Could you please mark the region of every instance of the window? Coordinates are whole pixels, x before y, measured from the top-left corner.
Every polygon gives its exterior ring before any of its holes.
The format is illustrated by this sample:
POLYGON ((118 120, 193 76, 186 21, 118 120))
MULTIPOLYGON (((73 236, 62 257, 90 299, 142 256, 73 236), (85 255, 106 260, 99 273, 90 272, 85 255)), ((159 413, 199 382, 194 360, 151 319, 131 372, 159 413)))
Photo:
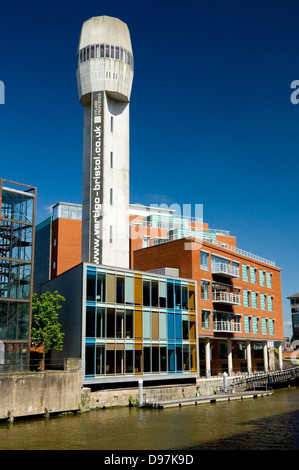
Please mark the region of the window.
POLYGON ((167 282, 167 307, 172 309, 173 307, 174 309, 174 287, 172 282, 167 282))
POLYGON ((266 273, 267 286, 268 288, 272 288, 272 274, 270 273, 266 273))
POLYGON ((150 306, 150 280, 143 280, 143 305, 148 306, 150 306))
POLYGON ((270 335, 274 335, 274 321, 273 319, 269 319, 269 333, 270 335))
POLYGON ((116 281, 116 302, 122 304, 126 303, 125 302, 125 298, 124 300, 125 294, 125 278, 122 276, 117 276, 116 281))
POLYGON ((126 338, 130 338, 133 337, 133 310, 126 309, 125 320, 125 334, 126 338))
POLYGON ((150 245, 150 237, 148 236, 143 236, 143 248, 151 246, 150 245))
POLYGON ((97 307, 96 316, 97 314, 96 321, 96 337, 100 338, 104 338, 105 336, 105 309, 103 308, 97 307))
POLYGON ((204 280, 202 280, 201 283, 201 298, 204 300, 208 300, 209 298, 209 282, 204 280))
POLYGON ((262 319, 262 334, 266 335, 267 333, 267 319, 263 318, 262 319))
POLYGON ((242 265, 242 275, 243 281, 249 282, 248 281, 248 268, 250 268, 246 265, 242 265))
POLYGON ((113 152, 110 152, 110 168, 113 169, 113 152))
POLYGON ((232 262, 232 270, 233 274, 237 276, 238 278, 239 276, 239 263, 237 262, 232 262))
POLYGON ((110 132, 113 132, 114 123, 113 118, 113 116, 111 116, 110 121, 110 132))
POLYGON ((207 330, 211 329, 210 328, 210 312, 206 310, 202 310, 202 329, 207 330))
POLYGON ((203 270, 208 271, 208 253, 204 252, 200 252, 200 268, 203 270))
POLYGON ((256 268, 252 267, 250 267, 250 277, 251 283, 256 284, 256 268))
POLYGON ((258 319, 257 317, 253 317, 253 334, 258 334, 259 332, 258 319))
POLYGON ((106 277, 105 273, 99 272, 97 272, 97 284, 96 288, 97 290, 96 294, 96 298, 98 302, 105 302, 105 293, 106 281, 106 277))
POLYGON ((227 359, 227 343, 225 342, 219 342, 218 345, 218 358, 221 359, 227 359))
POLYGON ((186 286, 182 285, 182 309, 188 310, 188 286, 186 286))
POLYGON ((180 309, 181 307, 181 285, 177 283, 175 283, 174 286, 174 304, 175 308, 180 309))
POLYGON ((90 337, 95 337, 95 307, 89 307, 89 305, 86 309, 86 333, 85 333, 87 338, 90 337))
POLYGON ((243 293, 243 297, 244 307, 249 307, 250 305, 250 291, 246 290, 244 290, 243 293))
POLYGON ((261 270, 259 272, 259 280, 260 286, 265 286, 265 272, 261 270))
POLYGON ((112 207, 113 203, 113 188, 110 188, 110 204, 112 207))
POLYGON ((253 346, 253 357, 256 359, 263 359, 263 345, 260 343, 254 343, 253 346))
POLYGON ((161 308, 166 307, 166 281, 159 281, 159 302, 161 308))
POLYGON ((261 308, 262 310, 266 310, 266 296, 265 294, 261 294, 261 308))
POLYGON ((244 323, 245 333, 251 333, 251 317, 247 316, 244 316, 244 323))
POLYGON ((251 294, 252 308, 257 308, 257 294, 256 292, 252 292, 251 294))
POLYGON ((115 309, 108 308, 107 311, 107 338, 115 338, 115 309))
POLYGON ((114 227, 110 226, 110 230, 109 241, 111 244, 113 241, 113 228, 114 227))
POLYGON ((237 346, 237 355, 238 359, 246 359, 246 347, 245 343, 238 343, 237 346))
POLYGON ((116 337, 119 338, 124 338, 124 332, 125 334, 124 327, 124 311, 122 310, 117 310, 116 313, 116 337))
POLYGON ((273 298, 272 296, 268 296, 268 309, 269 311, 273 311, 273 298))

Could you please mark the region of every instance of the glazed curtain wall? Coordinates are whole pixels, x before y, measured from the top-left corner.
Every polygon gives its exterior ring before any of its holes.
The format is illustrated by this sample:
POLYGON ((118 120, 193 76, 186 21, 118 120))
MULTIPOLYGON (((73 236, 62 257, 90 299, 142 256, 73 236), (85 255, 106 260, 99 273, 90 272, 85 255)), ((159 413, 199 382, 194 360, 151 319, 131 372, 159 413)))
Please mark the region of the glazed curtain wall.
POLYGON ((195 283, 176 279, 169 279, 134 273, 113 271, 89 266, 87 270, 85 336, 85 376, 89 378, 98 376, 188 373, 196 372, 197 368, 195 292, 195 283))

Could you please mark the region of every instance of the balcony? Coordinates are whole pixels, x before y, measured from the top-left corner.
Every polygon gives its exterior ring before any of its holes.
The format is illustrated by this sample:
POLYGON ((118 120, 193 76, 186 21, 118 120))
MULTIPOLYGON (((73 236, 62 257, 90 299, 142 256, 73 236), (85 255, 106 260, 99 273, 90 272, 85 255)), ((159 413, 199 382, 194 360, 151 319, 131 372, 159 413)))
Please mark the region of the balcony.
POLYGON ((214 321, 213 324, 213 331, 221 332, 240 333, 241 333, 241 323, 237 323, 230 321, 225 321, 221 320, 223 321, 214 321))
POLYGON ((215 274, 230 278, 238 278, 239 276, 239 268, 228 264, 227 263, 215 262, 216 263, 212 263, 212 273, 215 274))
POLYGON ((240 294, 235 293, 233 292, 229 292, 217 290, 213 291, 213 302, 216 303, 223 303, 233 305, 239 305, 241 304, 240 300, 241 298, 240 294))

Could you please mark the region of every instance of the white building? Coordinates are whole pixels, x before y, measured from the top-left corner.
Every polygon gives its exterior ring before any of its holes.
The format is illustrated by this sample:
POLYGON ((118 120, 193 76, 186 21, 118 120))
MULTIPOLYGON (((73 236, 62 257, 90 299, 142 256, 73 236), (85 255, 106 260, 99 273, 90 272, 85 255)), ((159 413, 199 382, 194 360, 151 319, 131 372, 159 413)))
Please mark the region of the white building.
POLYGON ((127 25, 118 19, 105 16, 91 18, 83 23, 79 42, 77 76, 79 98, 84 108, 83 181, 82 201, 83 205, 82 222, 82 261, 129 268, 129 228, 128 224, 129 212, 129 105, 133 76, 133 58, 130 34, 127 25))

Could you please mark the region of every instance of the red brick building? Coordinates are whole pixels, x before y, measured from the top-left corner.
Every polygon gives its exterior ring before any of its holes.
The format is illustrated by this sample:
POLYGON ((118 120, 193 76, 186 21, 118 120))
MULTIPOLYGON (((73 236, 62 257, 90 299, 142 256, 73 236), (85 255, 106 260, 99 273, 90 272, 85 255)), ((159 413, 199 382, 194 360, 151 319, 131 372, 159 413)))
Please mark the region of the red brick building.
MULTIPOLYGON (((269 369, 268 346, 278 343, 280 361, 282 360, 280 343, 284 338, 280 272, 275 263, 237 248, 235 237, 230 236, 228 232, 210 230, 207 224, 202 224, 181 220, 181 224, 189 236, 185 238, 171 239, 174 232, 172 221, 167 231, 165 223, 166 213, 158 215, 153 214, 145 216, 142 226, 142 210, 137 216, 131 215, 131 229, 135 235, 131 237, 132 268, 145 271, 168 267, 177 269, 180 276, 197 280, 197 298, 200 375, 211 376, 226 371, 230 374, 245 371, 251 372, 269 369)), ((169 213, 169 219, 176 217, 169 213)), ((184 236, 184 229, 179 233, 184 236)))

